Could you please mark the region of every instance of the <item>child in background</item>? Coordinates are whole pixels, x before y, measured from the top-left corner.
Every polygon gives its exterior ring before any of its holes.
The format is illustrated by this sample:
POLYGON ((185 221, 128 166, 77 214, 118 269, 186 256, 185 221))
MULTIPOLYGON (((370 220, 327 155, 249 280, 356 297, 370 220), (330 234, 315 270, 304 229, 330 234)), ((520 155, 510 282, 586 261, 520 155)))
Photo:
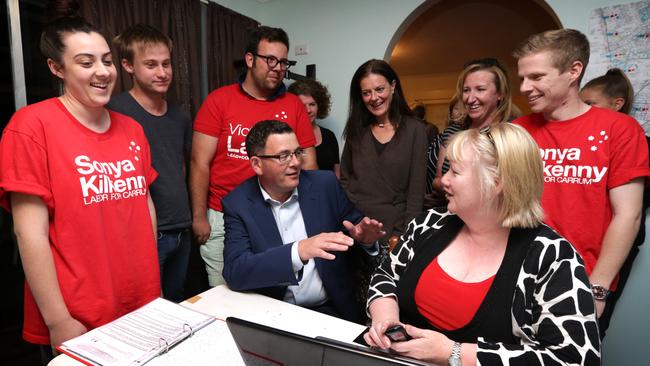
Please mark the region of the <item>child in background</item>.
POLYGON ((633 89, 631 83, 622 70, 617 68, 613 68, 608 70, 606 74, 591 80, 584 86, 580 92, 580 97, 586 104, 593 105, 598 107, 611 109, 629 115, 633 101, 633 89))

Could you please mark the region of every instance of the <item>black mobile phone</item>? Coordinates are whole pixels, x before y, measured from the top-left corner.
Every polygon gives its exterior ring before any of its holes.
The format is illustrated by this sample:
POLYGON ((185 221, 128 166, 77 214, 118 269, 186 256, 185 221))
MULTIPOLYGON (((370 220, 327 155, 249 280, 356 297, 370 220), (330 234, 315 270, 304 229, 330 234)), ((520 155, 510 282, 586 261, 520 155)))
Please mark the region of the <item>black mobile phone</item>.
POLYGON ((413 339, 408 334, 402 325, 396 325, 391 327, 386 330, 385 335, 393 342, 398 342, 407 341, 413 339))

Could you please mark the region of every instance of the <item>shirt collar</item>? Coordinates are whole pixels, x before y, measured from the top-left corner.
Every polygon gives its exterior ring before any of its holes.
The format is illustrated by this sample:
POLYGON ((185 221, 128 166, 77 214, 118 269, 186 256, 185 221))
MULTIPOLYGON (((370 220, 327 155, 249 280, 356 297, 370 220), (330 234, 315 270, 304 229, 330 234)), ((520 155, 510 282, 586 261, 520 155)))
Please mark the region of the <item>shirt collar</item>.
POLYGON ((271 204, 281 205, 283 204, 292 202, 297 200, 298 198, 298 191, 297 187, 293 189, 291 196, 284 202, 281 202, 274 199, 268 194, 262 186, 258 178, 258 185, 261 191, 264 201, 271 204))
MULTIPOLYGON (((281 81, 280 85, 273 94, 266 98, 266 101, 273 101, 277 99, 283 95, 287 92, 287 88, 283 81, 282 83, 281 81)), ((246 77, 246 73, 243 74, 239 76, 238 82, 241 92, 243 93, 250 98, 257 100, 260 100, 253 96, 248 93, 243 87, 243 83, 244 83, 246 77)))

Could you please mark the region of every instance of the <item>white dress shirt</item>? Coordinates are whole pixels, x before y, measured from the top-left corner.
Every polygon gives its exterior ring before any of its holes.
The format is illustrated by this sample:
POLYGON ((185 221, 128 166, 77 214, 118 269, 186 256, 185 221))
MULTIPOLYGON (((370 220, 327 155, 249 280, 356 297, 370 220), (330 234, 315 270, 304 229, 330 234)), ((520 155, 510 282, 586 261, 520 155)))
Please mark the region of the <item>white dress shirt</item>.
POLYGON ((271 207, 275 221, 284 245, 292 245, 291 254, 293 270, 299 283, 296 285, 288 286, 283 300, 300 306, 313 307, 324 303, 328 300, 328 296, 323 285, 322 280, 316 268, 314 259, 309 259, 307 263, 303 265, 298 253, 298 245, 299 241, 308 238, 298 199, 298 191, 295 187, 289 199, 284 202, 280 202, 271 198, 269 194, 259 185, 264 199, 271 207))

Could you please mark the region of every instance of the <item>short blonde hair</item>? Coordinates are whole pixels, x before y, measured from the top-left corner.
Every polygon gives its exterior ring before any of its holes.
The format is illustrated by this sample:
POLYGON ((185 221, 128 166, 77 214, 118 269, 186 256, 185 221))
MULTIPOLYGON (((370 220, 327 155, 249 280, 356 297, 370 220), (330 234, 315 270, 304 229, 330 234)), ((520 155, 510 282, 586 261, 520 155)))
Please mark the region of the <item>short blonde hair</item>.
POLYGON ((547 51, 551 52, 551 55, 555 68, 562 72, 568 71, 574 61, 580 61, 584 66, 577 82, 579 86, 589 62, 590 50, 589 42, 586 36, 578 30, 570 29, 559 29, 557 30, 551 30, 533 35, 517 46, 512 54, 514 58, 518 60, 527 56, 547 51))
POLYGON ((494 189, 497 181, 501 184, 501 193, 495 198, 503 227, 516 228, 534 228, 543 221, 543 212, 540 201, 543 189, 543 166, 538 146, 530 135, 522 127, 508 123, 501 123, 484 130, 472 129, 460 132, 453 137, 447 149, 447 155, 450 162, 459 162, 471 157, 463 156, 463 150, 467 145, 473 153, 474 166, 481 182, 480 187, 481 197, 487 197, 488 193, 494 189))

